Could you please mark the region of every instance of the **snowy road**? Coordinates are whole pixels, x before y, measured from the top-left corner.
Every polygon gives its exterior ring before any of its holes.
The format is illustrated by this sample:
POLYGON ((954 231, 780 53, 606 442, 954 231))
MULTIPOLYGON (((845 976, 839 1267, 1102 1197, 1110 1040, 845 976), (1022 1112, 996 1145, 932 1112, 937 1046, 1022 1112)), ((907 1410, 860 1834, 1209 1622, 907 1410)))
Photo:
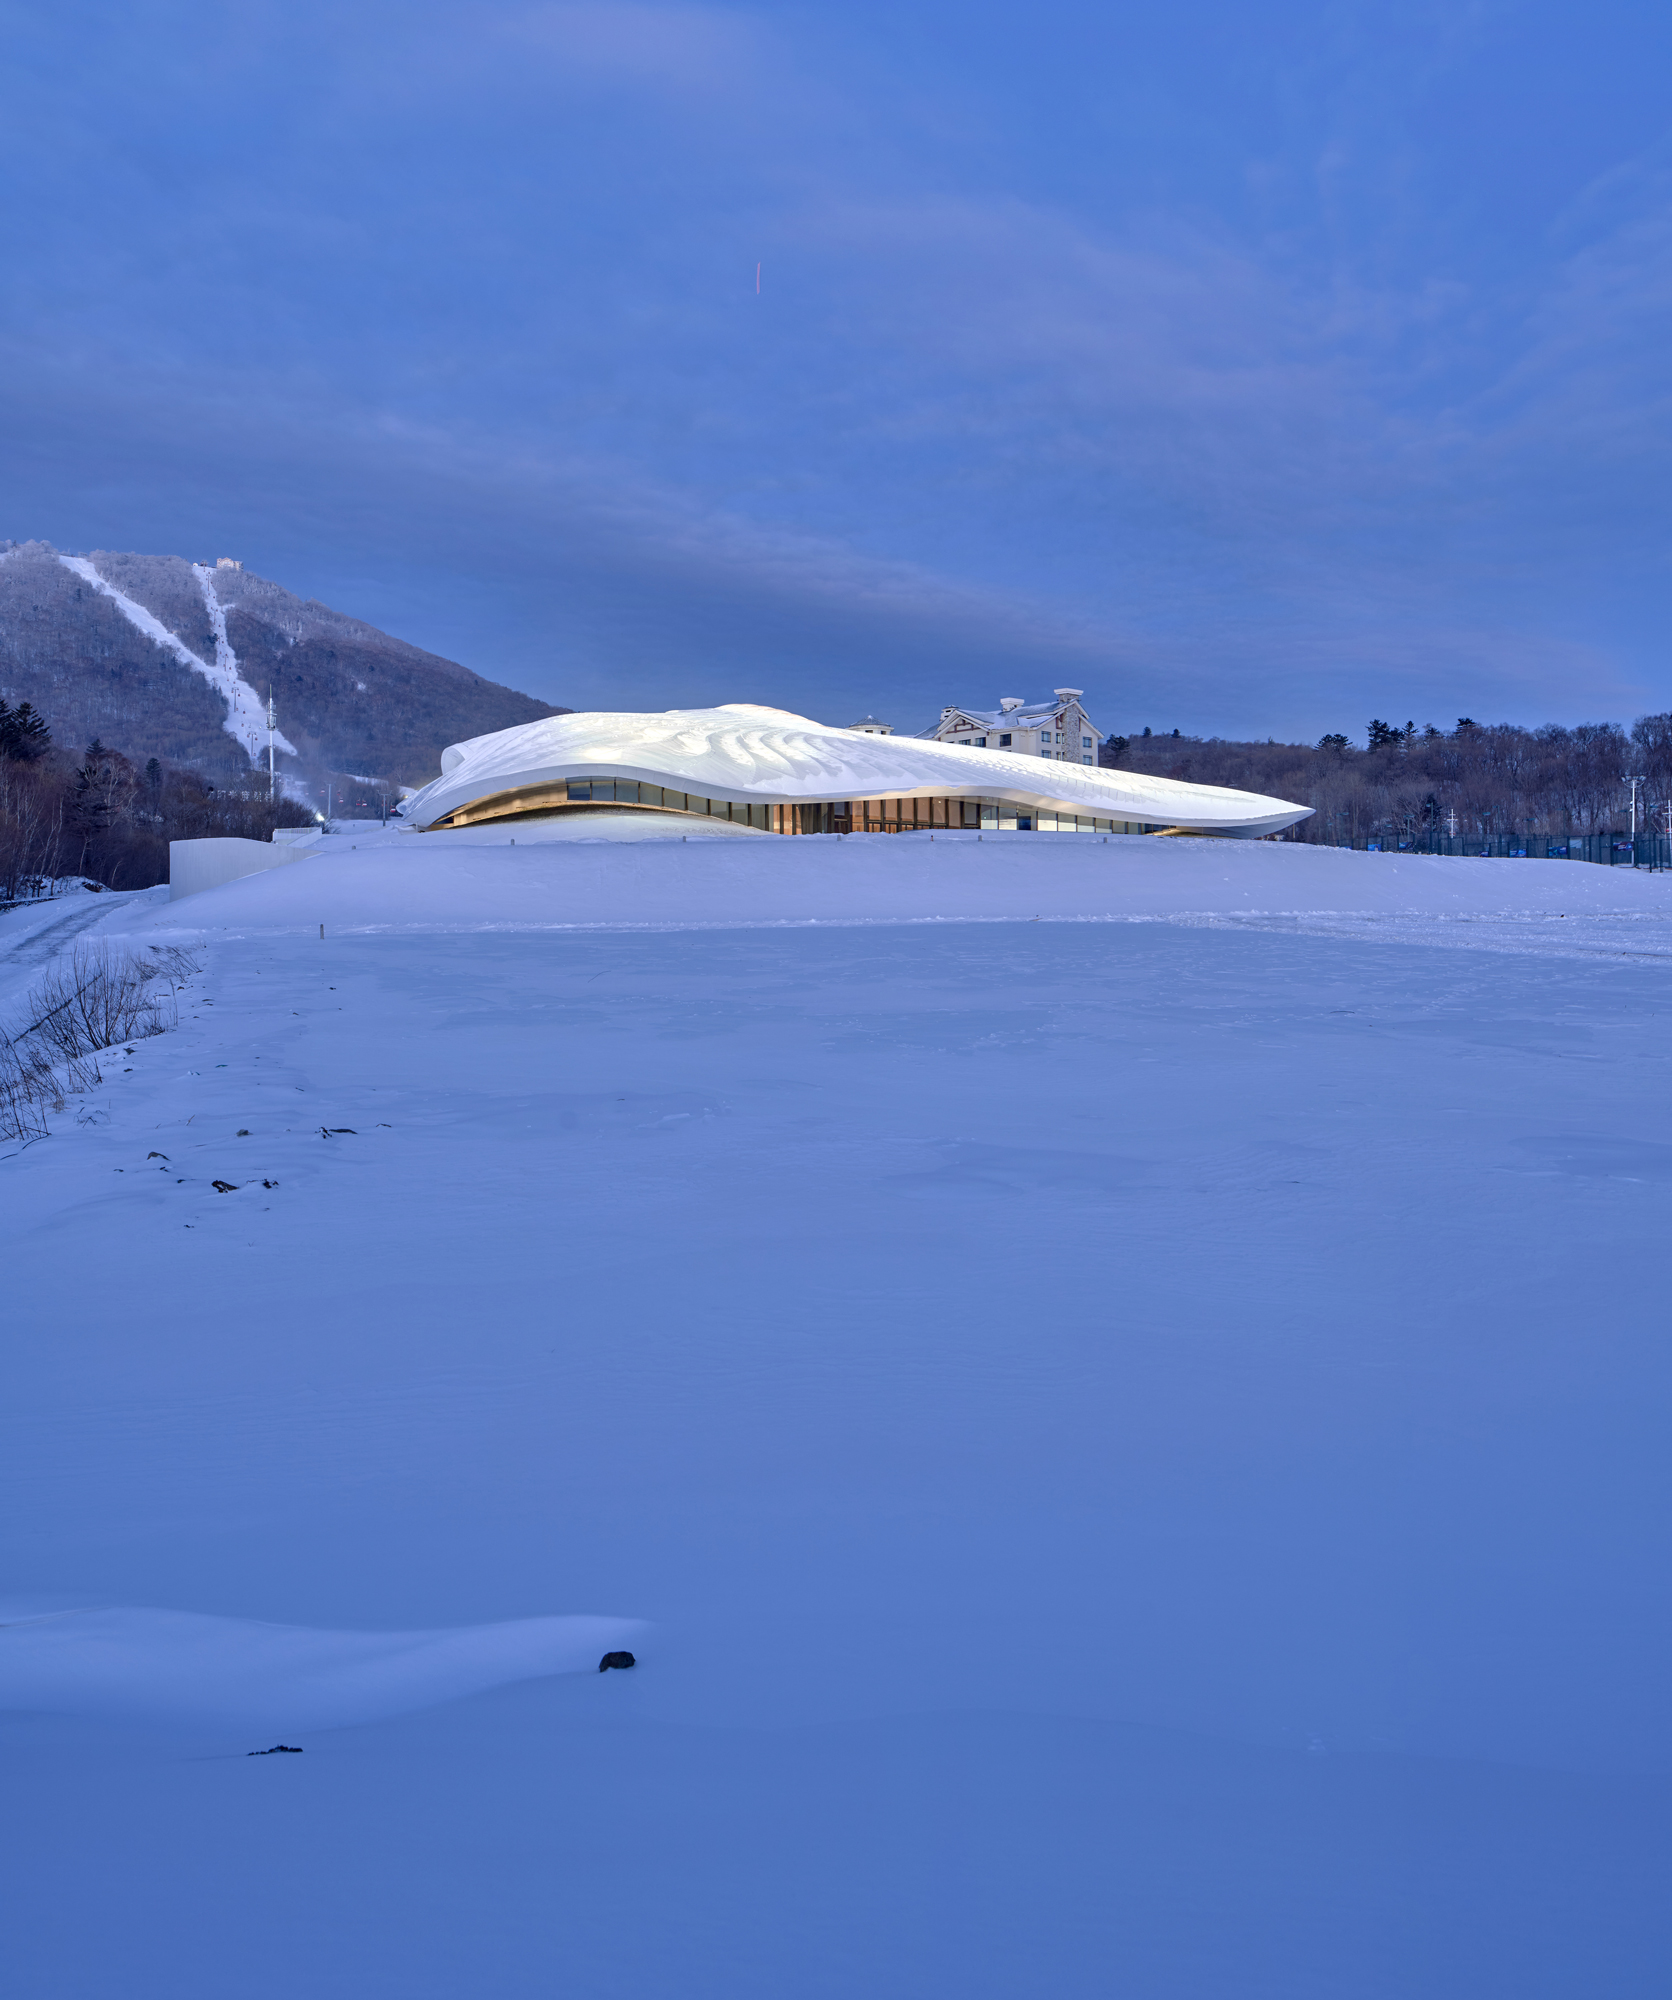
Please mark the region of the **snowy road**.
MULTIPOLYGON (((209 967, 177 1031, 144 1044, 76 1124, 1 1167, 11 1299, 0 1496, 4 1574, 19 1605, 141 1605, 342 1635, 583 1614, 649 1621, 633 1672, 529 1679, 407 1717, 290 1737, 306 1754, 266 1759, 214 1717, 161 1734, 119 1712, 158 1663, 142 1618, 98 1661, 103 1715, 4 1717, 13 1990, 34 1996, 577 1995, 1379 1996, 1658 1996, 1667 1962, 1668 1368, 1664 1287, 1672 1046, 1655 906, 1535 923, 1526 916, 1301 920, 903 925, 683 931, 347 930, 367 880, 336 858, 203 897, 209 967), (325 901, 326 939, 272 915, 299 888, 325 901)), ((191 903, 145 915, 176 938, 191 903)))
POLYGON ((55 956, 70 946, 77 937, 97 925, 108 923, 115 912, 143 898, 154 898, 154 892, 141 892, 137 895, 107 892, 103 894, 78 893, 21 904, 0 913, 0 1003, 26 990, 55 956))

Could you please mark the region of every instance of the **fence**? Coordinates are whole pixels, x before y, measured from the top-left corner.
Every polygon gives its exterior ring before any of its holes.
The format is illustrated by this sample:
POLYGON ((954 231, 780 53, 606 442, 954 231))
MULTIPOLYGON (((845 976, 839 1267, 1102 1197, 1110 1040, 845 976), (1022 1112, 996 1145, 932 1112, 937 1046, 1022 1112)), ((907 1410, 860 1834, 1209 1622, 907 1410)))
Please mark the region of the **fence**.
POLYGON ((1508 835, 1471 837, 1423 833, 1412 836, 1387 834, 1340 838, 1323 844, 1371 852, 1393 852, 1482 857, 1569 859, 1604 865, 1665 869, 1672 867, 1672 841, 1664 834, 1641 833, 1635 838, 1624 832, 1575 835, 1559 838, 1508 835))

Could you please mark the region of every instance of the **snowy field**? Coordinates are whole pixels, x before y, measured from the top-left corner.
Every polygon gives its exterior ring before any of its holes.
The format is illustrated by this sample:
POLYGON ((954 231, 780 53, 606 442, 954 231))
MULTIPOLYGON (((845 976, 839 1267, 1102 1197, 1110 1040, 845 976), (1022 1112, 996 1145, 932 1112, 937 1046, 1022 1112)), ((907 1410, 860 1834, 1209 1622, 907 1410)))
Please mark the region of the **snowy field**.
MULTIPOLYGON (((499 836, 333 835, 329 854, 171 905, 155 894, 66 904, 62 933, 194 945, 203 961, 174 1029, 106 1062, 107 1081, 0 1163, 7 1245, 0 1659, 8 1989, 22 2000, 763 1999, 787 1995, 1480 2000, 1663 1995, 1669 1958, 1668 1308, 1672 879, 1557 862, 1433 860, 1179 839, 544 841, 499 836), (599 1652, 623 1644, 639 1665, 600 1676, 599 1652)), ((0 999, 40 971, 58 918, 0 917, 0 999)))

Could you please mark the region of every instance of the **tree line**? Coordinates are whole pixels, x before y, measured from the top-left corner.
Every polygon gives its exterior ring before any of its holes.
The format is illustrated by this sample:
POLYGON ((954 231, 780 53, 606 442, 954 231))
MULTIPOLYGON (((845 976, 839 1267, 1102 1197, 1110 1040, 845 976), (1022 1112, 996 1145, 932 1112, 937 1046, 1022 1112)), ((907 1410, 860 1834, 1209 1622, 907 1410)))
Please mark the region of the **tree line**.
POLYGON ((1460 838, 1552 837, 1620 831, 1629 827, 1631 778, 1638 777, 1638 827, 1666 830, 1672 791, 1672 713, 1644 716, 1629 727, 1612 722, 1526 727, 1459 718, 1451 730, 1371 719, 1362 747, 1343 733, 1328 733, 1314 745, 1167 735, 1108 739, 1099 762, 1154 775, 1257 792, 1312 806, 1314 815, 1284 837, 1317 844, 1455 833, 1460 838))
POLYGON ((149 759, 143 768, 95 740, 78 756, 57 749, 45 722, 26 701, 13 708, 0 699, 0 902, 13 902, 44 893, 53 882, 76 875, 113 889, 140 889, 168 881, 170 840, 216 836, 270 839, 275 827, 310 825, 315 815, 288 799, 268 800, 263 778, 251 771, 247 786, 217 786, 198 771, 149 759))
MULTIPOLYGON (((1459 719, 1451 730, 1370 720, 1362 748, 1338 731, 1312 745, 1170 735, 1106 738, 1099 764, 1197 783, 1226 786, 1310 805, 1314 814, 1283 837, 1316 844, 1447 834, 1468 838, 1553 837, 1624 830, 1629 823, 1630 779, 1637 777, 1639 826, 1665 830, 1672 801, 1672 713, 1641 717, 1629 728, 1610 722, 1534 728, 1459 719)), ((26 701, 12 708, 0 699, 0 903, 40 894, 54 880, 78 875, 115 889, 142 889, 168 880, 168 843, 176 839, 229 836, 268 840, 276 827, 310 825, 313 812, 287 799, 269 800, 262 775, 251 770, 245 783, 215 785, 202 772, 150 758, 143 767, 95 740, 78 756, 57 749, 46 724, 26 701)))

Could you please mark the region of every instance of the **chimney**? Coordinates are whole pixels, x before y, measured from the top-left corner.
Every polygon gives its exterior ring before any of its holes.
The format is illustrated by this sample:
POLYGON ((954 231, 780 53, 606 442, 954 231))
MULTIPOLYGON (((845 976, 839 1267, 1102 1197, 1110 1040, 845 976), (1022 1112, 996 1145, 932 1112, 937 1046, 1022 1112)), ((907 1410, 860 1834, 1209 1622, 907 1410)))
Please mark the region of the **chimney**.
POLYGON ((1083 695, 1084 690, 1076 688, 1057 688, 1052 690, 1059 700, 1078 699, 1083 695))
POLYGON ((1023 706, 1023 697, 1001 697, 999 705, 1002 712, 1009 713, 1023 706))

